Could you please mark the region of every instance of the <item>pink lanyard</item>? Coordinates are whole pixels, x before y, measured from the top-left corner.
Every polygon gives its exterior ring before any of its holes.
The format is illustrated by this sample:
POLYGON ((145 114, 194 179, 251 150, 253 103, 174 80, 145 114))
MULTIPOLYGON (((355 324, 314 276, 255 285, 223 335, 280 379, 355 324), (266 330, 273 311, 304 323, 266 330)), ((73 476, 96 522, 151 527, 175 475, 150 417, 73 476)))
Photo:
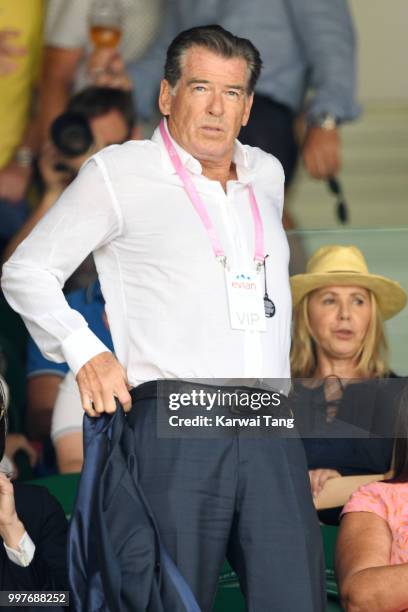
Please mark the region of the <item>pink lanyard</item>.
MULTIPOLYGON (((215 256, 226 265, 226 256, 216 234, 215 229, 207 212, 206 206, 200 197, 192 180, 189 174, 182 163, 180 158, 169 136, 163 119, 160 124, 160 132, 167 150, 176 172, 180 178, 189 197, 209 236, 215 256)), ((254 192, 252 186, 247 184, 255 230, 255 246, 254 261, 259 265, 263 265, 265 257, 264 252, 264 243, 263 226, 254 192)))

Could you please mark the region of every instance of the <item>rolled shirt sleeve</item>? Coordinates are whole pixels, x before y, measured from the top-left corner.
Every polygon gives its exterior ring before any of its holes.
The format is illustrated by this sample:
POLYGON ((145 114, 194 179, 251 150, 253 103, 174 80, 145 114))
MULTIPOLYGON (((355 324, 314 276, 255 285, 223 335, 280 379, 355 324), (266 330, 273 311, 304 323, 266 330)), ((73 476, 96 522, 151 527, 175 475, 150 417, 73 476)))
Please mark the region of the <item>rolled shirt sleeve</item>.
POLYGON ((351 16, 348 5, 346 0, 307 0, 286 0, 290 9, 292 21, 304 50, 310 70, 310 79, 309 83, 312 93, 307 109, 307 116, 311 118, 329 112, 341 122, 353 120, 360 114, 360 108, 356 101, 356 39, 351 16))
POLYGON ((119 206, 110 184, 110 180, 102 160, 96 155, 86 163, 76 178, 3 267, 2 288, 5 296, 11 307, 21 315, 31 335, 45 357, 57 362, 67 362, 74 375, 90 359, 100 353, 109 350, 89 328, 83 316, 69 307, 62 290, 65 281, 90 252, 102 248, 122 232, 122 218, 119 206))
POLYGON ((66 0, 48 0, 45 27, 44 39, 47 46, 69 49, 85 47, 88 39, 88 15, 90 4, 90 0, 71 0, 67 3, 66 0))

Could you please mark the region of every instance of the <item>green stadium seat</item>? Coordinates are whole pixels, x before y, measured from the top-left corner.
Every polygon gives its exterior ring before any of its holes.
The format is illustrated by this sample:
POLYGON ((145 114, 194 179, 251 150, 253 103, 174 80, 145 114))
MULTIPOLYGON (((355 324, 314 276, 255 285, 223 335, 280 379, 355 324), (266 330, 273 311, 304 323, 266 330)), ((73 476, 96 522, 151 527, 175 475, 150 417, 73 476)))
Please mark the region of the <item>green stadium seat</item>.
POLYGON ((321 531, 323 540, 326 570, 326 590, 328 601, 327 612, 332 612, 341 611, 341 605, 340 607, 337 585, 334 572, 334 562, 336 541, 338 528, 331 526, 321 525, 321 531))
POLYGON ((226 560, 220 574, 217 595, 213 612, 246 612, 245 602, 241 592, 237 576, 226 560))
POLYGON ((38 484, 46 487, 50 492, 60 503, 67 517, 71 515, 74 505, 77 487, 79 480, 79 474, 63 474, 61 475, 56 475, 37 479, 30 481, 30 484, 38 484))

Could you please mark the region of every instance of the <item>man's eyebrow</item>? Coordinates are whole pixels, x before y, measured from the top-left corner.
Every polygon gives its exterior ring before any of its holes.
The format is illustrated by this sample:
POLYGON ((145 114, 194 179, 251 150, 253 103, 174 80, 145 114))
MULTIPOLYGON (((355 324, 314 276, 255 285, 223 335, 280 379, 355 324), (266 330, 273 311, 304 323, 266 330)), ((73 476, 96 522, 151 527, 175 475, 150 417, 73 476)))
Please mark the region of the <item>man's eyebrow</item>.
POLYGON ((205 79, 192 78, 187 81, 187 85, 202 83, 204 84, 208 84, 211 82, 205 79))
MULTIPOLYGON (((209 84, 212 82, 210 81, 205 79, 193 78, 192 78, 187 81, 187 86, 191 85, 192 84, 209 84)), ((224 87, 228 89, 235 89, 241 91, 246 91, 245 87, 239 84, 226 84, 224 87)))
POLYGON ((228 89, 234 89, 242 91, 246 91, 246 88, 243 86, 239 84, 228 84, 224 86, 228 89))

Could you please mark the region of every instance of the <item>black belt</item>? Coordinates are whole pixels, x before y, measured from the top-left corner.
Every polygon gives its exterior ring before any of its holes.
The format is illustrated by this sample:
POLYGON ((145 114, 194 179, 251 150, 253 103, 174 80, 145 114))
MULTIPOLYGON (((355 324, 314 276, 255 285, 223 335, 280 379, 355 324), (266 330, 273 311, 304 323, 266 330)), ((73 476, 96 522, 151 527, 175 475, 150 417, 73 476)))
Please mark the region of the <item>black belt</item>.
MULTIPOLYGON (((175 390, 179 390, 181 385, 185 386, 189 385, 206 389, 215 390, 224 390, 229 393, 234 392, 245 392, 249 394, 262 392, 267 393, 271 393, 275 391, 271 389, 241 386, 228 386, 222 387, 215 385, 195 383, 189 381, 170 379, 172 380, 149 381, 145 382, 130 390, 130 394, 132 399, 132 406, 136 401, 147 400, 157 400, 159 384, 165 385, 166 391, 171 389, 174 384, 175 390)), ((290 399, 280 393, 281 401, 281 406, 273 408, 274 412, 283 416, 293 416, 290 399)), ((236 414, 254 414, 253 410, 232 408, 230 411, 236 414)), ((254 413, 256 414, 269 413, 269 409, 264 408, 254 413)))

